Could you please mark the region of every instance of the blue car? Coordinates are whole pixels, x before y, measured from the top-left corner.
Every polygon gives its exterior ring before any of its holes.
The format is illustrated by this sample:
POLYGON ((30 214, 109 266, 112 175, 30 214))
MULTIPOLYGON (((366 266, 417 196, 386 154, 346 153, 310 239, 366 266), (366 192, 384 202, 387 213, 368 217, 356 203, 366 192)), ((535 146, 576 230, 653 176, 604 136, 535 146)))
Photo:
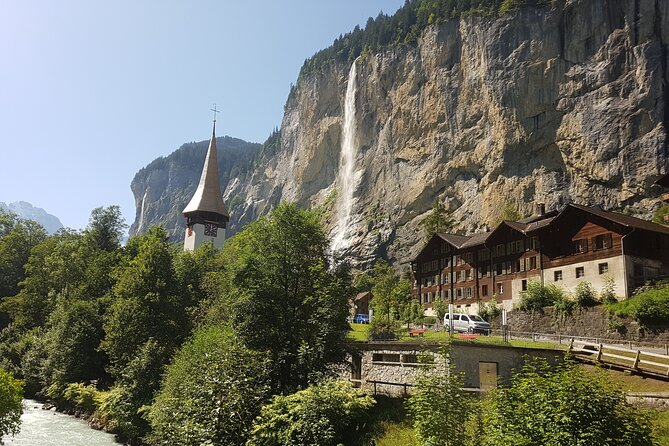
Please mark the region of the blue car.
POLYGON ((353 319, 353 323, 364 324, 368 324, 369 322, 369 315, 367 314, 356 314, 353 319))

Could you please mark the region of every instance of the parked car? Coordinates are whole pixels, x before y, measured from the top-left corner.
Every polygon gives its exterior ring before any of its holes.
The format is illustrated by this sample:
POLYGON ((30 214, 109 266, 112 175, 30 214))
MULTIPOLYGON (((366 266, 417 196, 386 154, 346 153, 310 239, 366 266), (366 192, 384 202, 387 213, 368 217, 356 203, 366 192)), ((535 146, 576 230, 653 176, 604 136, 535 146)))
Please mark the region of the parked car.
MULTIPOLYGON (((490 324, 478 315, 471 315, 456 313, 453 316, 453 329, 455 332, 472 333, 481 333, 488 334, 490 329, 490 324)), ((444 315, 444 324, 450 331, 450 325, 449 314, 444 315)))
POLYGON ((353 323, 364 324, 368 324, 369 322, 369 315, 367 314, 356 314, 353 318, 353 323))

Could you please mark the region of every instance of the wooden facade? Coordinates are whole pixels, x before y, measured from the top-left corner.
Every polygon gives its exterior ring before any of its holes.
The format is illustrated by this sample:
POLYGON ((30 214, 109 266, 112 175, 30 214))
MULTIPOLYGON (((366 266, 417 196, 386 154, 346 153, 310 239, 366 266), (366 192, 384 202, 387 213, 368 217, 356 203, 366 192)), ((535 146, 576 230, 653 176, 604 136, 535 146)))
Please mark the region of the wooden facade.
POLYGON ((493 299, 509 308, 518 300, 530 281, 538 281, 544 284, 553 283, 572 292, 580 281, 589 281, 597 290, 614 281, 616 294, 622 298, 629 296, 634 288, 654 277, 669 275, 669 228, 632 217, 603 210, 597 207, 587 207, 571 204, 561 211, 536 216, 516 222, 505 221, 492 231, 465 236, 449 234, 435 234, 412 262, 415 298, 429 310, 438 298, 454 304, 461 311, 477 311, 480 305, 493 299))

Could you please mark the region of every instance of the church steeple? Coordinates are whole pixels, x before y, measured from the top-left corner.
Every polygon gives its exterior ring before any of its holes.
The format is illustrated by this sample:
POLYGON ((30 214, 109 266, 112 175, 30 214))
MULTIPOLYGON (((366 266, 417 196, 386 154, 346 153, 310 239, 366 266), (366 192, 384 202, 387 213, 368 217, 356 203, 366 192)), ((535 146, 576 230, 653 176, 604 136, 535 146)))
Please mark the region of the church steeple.
POLYGON ((229 220, 229 212, 223 201, 220 186, 215 130, 216 119, 214 118, 213 130, 199 183, 195 193, 183 212, 187 220, 187 226, 184 250, 193 250, 205 241, 209 241, 216 246, 222 246, 225 236, 226 225, 229 220))

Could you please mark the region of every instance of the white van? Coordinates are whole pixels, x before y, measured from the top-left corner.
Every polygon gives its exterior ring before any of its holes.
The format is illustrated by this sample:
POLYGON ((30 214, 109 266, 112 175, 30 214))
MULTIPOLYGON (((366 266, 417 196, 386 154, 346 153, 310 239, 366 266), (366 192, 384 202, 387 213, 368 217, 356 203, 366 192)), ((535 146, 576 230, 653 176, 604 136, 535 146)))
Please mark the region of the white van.
MULTIPOLYGON (((453 329, 455 332, 472 333, 482 333, 486 334, 489 333, 490 327, 489 323, 478 315, 470 315, 458 313, 453 313, 453 329)), ((450 330, 450 323, 449 314, 447 313, 444 317, 444 325, 450 330)))

